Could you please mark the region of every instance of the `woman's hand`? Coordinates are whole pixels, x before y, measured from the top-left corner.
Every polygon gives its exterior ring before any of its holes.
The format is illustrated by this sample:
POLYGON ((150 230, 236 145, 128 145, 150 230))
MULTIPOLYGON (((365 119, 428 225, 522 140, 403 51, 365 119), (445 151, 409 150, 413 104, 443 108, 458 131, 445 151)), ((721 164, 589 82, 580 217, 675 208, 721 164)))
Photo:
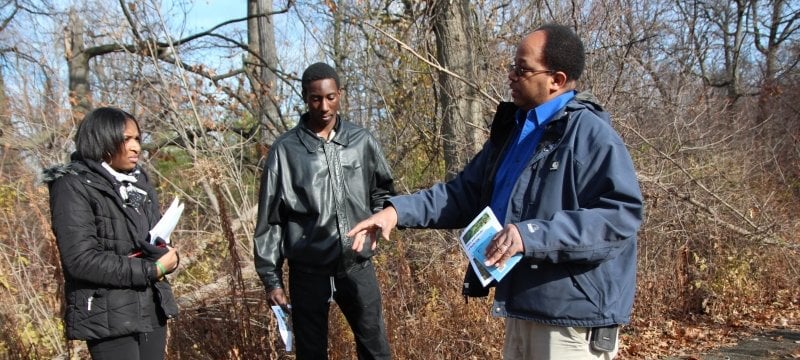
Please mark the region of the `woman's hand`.
POLYGON ((167 250, 168 250, 165 254, 158 258, 157 263, 161 264, 162 268, 156 265, 157 269, 158 279, 165 275, 174 272, 177 268, 179 264, 179 258, 178 253, 176 248, 170 246, 166 246, 167 250))

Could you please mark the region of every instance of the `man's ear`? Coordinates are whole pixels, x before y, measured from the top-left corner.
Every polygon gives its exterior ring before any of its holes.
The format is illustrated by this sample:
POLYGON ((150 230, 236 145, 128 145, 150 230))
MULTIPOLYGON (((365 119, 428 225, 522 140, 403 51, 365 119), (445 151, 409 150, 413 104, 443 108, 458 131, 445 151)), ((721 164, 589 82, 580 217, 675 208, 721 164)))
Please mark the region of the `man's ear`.
POLYGON ((556 73, 552 75, 552 85, 558 89, 558 90, 562 89, 567 85, 568 81, 567 75, 564 72, 558 71, 556 73))

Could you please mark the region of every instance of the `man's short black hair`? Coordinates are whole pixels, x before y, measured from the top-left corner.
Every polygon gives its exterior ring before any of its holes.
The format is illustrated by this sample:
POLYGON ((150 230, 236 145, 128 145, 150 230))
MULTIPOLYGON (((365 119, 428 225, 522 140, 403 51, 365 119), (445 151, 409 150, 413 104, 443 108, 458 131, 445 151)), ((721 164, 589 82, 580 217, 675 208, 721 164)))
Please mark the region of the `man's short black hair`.
POLYGON ((307 88, 310 83, 317 80, 328 79, 332 79, 335 81, 337 88, 340 88, 340 83, 338 75, 335 69, 327 64, 322 62, 318 62, 311 65, 306 68, 302 75, 301 81, 302 83, 302 97, 305 98, 307 92, 307 88))
POLYGON ((132 115, 120 109, 109 107, 102 107, 94 110, 87 114, 79 125, 74 138, 77 152, 83 158, 100 162, 106 160, 120 151, 125 141, 124 134, 126 122, 130 120, 134 122, 138 130, 140 130, 138 122, 132 115))
POLYGON ((585 64, 585 53, 583 44, 581 40, 573 30, 566 26, 550 23, 539 27, 534 31, 544 31, 546 35, 546 39, 544 49, 543 62, 549 69, 564 72, 567 76, 567 80, 578 80, 582 74, 585 64))

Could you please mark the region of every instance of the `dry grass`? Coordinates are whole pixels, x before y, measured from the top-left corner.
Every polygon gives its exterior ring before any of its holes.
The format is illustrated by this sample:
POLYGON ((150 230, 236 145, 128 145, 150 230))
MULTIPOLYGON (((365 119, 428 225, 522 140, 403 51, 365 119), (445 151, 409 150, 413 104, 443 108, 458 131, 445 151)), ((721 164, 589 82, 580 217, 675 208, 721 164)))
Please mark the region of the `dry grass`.
MULTIPOLYGON (((797 238, 787 238, 785 243, 768 245, 711 227, 709 223, 688 217, 671 221, 680 224, 682 231, 663 231, 667 227, 642 229, 639 280, 633 323, 625 328, 620 359, 655 358, 730 342, 731 337, 759 327, 800 325, 800 301, 794 285, 798 283, 797 238)), ((489 316, 489 299, 471 300, 467 304, 459 293, 465 263, 457 247, 447 245, 448 232, 407 230, 398 233, 391 243, 384 243, 375 261, 383 294, 385 315, 394 357, 398 359, 480 359, 501 358, 503 321, 489 316)), ((48 239, 38 221, 11 221, 21 218, 7 210, 34 212, 30 206, 16 206, 5 208, 4 221, 10 232, 4 232, 1 292, 0 359, 41 359, 71 352, 74 358, 84 358, 80 342, 65 342, 60 331, 58 285, 49 246, 42 242, 32 242, 33 238, 48 239)), ((170 324, 169 359, 292 359, 292 355, 283 353, 271 314, 264 301, 263 291, 255 279, 248 278, 239 285, 229 284, 226 290, 183 312, 179 318, 170 324)), ((338 309, 331 307, 330 352, 331 359, 350 359, 355 357, 352 335, 338 309)), ((659 212, 651 206, 649 216, 657 216, 659 212)), ((794 230, 794 224, 784 224, 785 228, 794 230)), ((187 292, 192 286, 177 286, 187 292)), ((35 191, 20 198, 39 194, 35 191)), ((35 204, 45 205, 40 198, 35 204)))

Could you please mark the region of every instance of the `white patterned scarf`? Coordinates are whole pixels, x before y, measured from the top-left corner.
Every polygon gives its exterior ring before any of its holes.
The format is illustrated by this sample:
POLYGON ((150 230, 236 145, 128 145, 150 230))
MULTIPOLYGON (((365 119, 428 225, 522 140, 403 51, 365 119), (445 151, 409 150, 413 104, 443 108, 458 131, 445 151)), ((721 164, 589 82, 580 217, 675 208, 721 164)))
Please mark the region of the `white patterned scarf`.
POLYGON ((103 168, 119 182, 122 184, 119 189, 120 195, 124 203, 133 207, 138 211, 141 207, 148 195, 146 191, 133 185, 139 180, 137 176, 141 173, 137 166, 130 174, 124 174, 116 171, 107 162, 102 162, 103 168))

